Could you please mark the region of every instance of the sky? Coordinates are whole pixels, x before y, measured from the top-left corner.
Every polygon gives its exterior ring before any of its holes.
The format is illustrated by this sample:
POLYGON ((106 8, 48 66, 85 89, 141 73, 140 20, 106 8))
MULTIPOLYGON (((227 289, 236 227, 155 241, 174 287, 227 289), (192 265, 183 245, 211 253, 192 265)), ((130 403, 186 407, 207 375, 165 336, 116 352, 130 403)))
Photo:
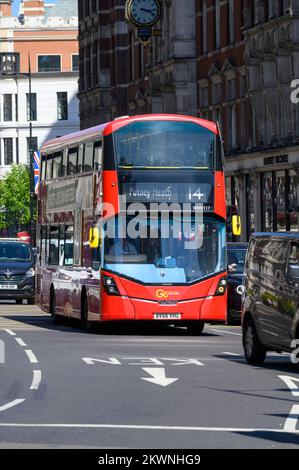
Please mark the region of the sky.
MULTIPOLYGON (((20 0, 14 0, 13 3, 13 15, 16 16, 18 15, 19 9, 20 0)), ((46 3, 54 3, 57 1, 55 0, 47 0, 46 3)))

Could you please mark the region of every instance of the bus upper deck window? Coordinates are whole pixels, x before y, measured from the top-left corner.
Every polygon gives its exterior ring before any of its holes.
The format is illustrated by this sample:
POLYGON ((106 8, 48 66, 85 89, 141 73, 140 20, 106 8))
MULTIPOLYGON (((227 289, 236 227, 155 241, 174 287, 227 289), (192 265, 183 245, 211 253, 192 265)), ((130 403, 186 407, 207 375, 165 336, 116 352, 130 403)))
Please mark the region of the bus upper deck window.
POLYGON ((61 176, 65 176, 67 175, 67 171, 68 165, 67 166, 68 158, 68 151, 69 150, 65 149, 63 151, 62 161, 61 172, 61 176))
POLYGON ((78 159, 77 172, 78 174, 82 173, 83 169, 84 153, 84 146, 82 143, 79 147, 78 152, 78 159))
POLYGON ((70 175, 75 175, 77 172, 77 162, 78 150, 77 148, 73 148, 68 150, 68 170, 67 174, 70 175))
POLYGON ((96 141, 94 145, 94 170, 97 171, 101 171, 102 167, 102 141, 96 141))
POLYGON ((45 181, 46 177, 46 155, 42 155, 41 164, 41 180, 44 181, 45 181))
POLYGON ((61 176, 61 163, 62 157, 61 152, 58 152, 54 154, 53 161, 53 179, 58 178, 61 176))
POLYGON ((93 142, 87 142, 85 145, 84 165, 84 172, 89 172, 93 171, 94 152, 93 151, 93 142))
POLYGON ((46 166, 46 178, 47 180, 51 180, 52 179, 53 167, 53 159, 52 155, 48 155, 47 157, 46 166))

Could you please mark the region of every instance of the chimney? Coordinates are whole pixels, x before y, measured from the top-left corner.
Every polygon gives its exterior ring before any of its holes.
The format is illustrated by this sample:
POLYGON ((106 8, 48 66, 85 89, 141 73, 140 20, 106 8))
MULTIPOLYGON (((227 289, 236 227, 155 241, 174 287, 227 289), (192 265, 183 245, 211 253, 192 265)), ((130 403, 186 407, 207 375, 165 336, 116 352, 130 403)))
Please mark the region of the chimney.
POLYGON ((23 0, 22 10, 22 14, 26 17, 33 16, 43 16, 45 15, 45 11, 44 0, 23 0))
POLYGON ((14 0, 0 0, 0 17, 12 17, 12 1, 14 0))

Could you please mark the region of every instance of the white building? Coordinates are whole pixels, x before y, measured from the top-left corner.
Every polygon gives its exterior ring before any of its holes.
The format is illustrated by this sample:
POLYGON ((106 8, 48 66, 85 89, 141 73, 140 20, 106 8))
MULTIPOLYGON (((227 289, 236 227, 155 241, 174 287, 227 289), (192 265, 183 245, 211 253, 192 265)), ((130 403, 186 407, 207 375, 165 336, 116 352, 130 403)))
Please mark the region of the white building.
POLYGON ((29 153, 30 120, 32 125, 32 146, 34 150, 39 149, 47 140, 79 130, 79 105, 77 97, 78 85, 78 44, 77 40, 78 30, 77 5, 76 0, 57 0, 57 3, 46 8, 43 1, 24 0, 21 4, 19 19, 12 16, 12 0, 0 0, 0 178, 4 175, 14 163, 28 163, 29 153), (30 118, 29 81, 29 70, 31 66, 31 120, 30 118))

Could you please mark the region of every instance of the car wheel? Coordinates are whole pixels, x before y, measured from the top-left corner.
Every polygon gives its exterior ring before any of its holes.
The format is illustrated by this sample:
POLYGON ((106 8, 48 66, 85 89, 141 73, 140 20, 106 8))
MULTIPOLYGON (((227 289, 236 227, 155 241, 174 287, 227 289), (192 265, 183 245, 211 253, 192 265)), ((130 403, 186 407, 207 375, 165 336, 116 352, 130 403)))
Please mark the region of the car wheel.
POLYGON ((57 314, 56 296, 54 290, 52 290, 50 296, 50 312, 54 324, 59 324, 60 320, 60 318, 57 314))
POLYGON ((188 332, 192 335, 199 336, 201 336, 203 332, 205 326, 205 322, 201 321, 191 321, 186 324, 188 332))
POLYGON ((20 305, 23 304, 23 299, 17 299, 16 302, 16 304, 20 305))
POLYGON ((254 365, 258 365, 262 364, 265 360, 267 351, 261 344, 258 337, 255 325, 252 319, 250 319, 244 324, 243 335, 243 346, 246 359, 248 363, 254 365))
POLYGON ((27 302, 28 302, 28 305, 35 305, 35 297, 31 297, 33 298, 29 298, 27 302))

